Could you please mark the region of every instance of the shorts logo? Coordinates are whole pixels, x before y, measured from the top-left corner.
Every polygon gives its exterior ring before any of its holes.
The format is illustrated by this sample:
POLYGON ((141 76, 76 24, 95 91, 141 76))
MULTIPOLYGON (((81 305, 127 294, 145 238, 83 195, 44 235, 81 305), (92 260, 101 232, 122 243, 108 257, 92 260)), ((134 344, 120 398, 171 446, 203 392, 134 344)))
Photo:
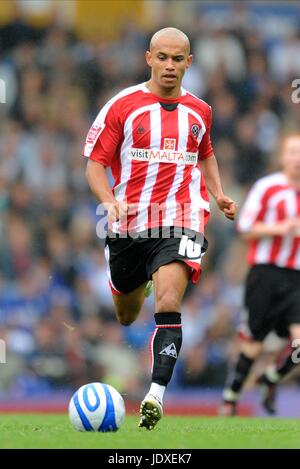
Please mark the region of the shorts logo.
POLYGON ((139 126, 137 130, 138 135, 139 134, 141 134, 145 133, 145 128, 143 126, 139 126))
POLYGON ((166 150, 173 150, 173 152, 176 148, 176 139, 166 138, 164 138, 164 144, 163 149, 166 150))
POLYGON ((201 127, 197 124, 193 124, 191 127, 191 131, 194 137, 197 138, 199 134, 200 128, 201 127))

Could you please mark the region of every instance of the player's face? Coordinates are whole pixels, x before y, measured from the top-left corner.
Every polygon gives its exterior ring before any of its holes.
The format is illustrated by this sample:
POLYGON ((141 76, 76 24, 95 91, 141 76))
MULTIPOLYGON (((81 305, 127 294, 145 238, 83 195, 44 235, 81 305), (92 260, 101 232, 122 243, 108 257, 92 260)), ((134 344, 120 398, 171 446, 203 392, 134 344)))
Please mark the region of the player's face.
POLYGON ((281 156, 281 160, 284 170, 293 178, 300 179, 300 135, 298 136, 293 136, 289 137, 284 141, 281 156))
POLYGON ((188 48, 185 42, 179 39, 177 40, 161 37, 152 48, 151 52, 147 51, 146 54, 146 59, 148 64, 152 69, 152 80, 160 87, 166 89, 172 89, 180 86, 185 72, 192 62, 192 55, 189 54, 188 48))

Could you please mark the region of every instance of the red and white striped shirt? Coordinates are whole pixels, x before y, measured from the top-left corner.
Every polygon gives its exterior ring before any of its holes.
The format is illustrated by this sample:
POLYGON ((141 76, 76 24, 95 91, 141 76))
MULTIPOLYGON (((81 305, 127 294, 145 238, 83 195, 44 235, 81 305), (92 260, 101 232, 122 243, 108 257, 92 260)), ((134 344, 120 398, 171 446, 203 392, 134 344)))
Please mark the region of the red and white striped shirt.
MULTIPOLYGON (((243 233, 250 231, 253 225, 257 222, 269 223, 270 224, 289 219, 300 217, 300 191, 290 184, 283 172, 278 172, 262 178, 256 182, 250 191, 240 215, 238 223, 238 230, 243 233)), ((260 264, 271 264, 282 267, 300 270, 300 231, 294 235, 266 237, 264 238, 250 241, 248 256, 248 260, 251 265, 260 264)))
POLYGON ((210 137, 211 117, 211 109, 209 105, 183 89, 180 97, 176 99, 163 99, 151 93, 144 83, 123 90, 109 101, 98 114, 87 136, 83 155, 93 160, 111 168, 114 179, 113 193, 117 200, 124 200, 133 207, 132 214, 128 216, 126 223, 121 221, 113 223, 112 230, 119 233, 128 230, 139 232, 149 228, 161 226, 178 226, 188 228, 202 233, 209 216, 209 200, 205 182, 199 167, 199 160, 210 157, 213 153, 210 137))

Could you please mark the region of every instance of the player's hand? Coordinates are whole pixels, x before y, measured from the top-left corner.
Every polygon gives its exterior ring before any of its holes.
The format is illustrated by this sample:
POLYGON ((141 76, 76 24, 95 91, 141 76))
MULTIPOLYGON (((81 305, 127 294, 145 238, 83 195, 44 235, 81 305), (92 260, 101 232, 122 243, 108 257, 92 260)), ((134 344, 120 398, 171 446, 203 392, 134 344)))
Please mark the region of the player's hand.
POLYGON ((119 220, 127 214, 129 210, 129 205, 124 201, 115 201, 114 203, 106 204, 108 212, 108 218, 109 222, 115 222, 119 220))
POLYGON ((223 195, 216 198, 216 202, 219 208, 224 214, 228 219, 233 220, 235 219, 237 211, 237 204, 230 198, 224 195, 223 195))

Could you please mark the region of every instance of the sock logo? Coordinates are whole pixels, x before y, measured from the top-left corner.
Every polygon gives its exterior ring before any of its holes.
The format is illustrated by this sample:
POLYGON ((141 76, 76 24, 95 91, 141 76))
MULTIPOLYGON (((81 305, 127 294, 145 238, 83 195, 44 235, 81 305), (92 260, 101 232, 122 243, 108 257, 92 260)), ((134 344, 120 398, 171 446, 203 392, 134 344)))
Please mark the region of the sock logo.
POLYGON ((176 359, 177 359, 177 351, 174 343, 171 343, 171 344, 164 348, 159 354, 170 356, 176 359))

